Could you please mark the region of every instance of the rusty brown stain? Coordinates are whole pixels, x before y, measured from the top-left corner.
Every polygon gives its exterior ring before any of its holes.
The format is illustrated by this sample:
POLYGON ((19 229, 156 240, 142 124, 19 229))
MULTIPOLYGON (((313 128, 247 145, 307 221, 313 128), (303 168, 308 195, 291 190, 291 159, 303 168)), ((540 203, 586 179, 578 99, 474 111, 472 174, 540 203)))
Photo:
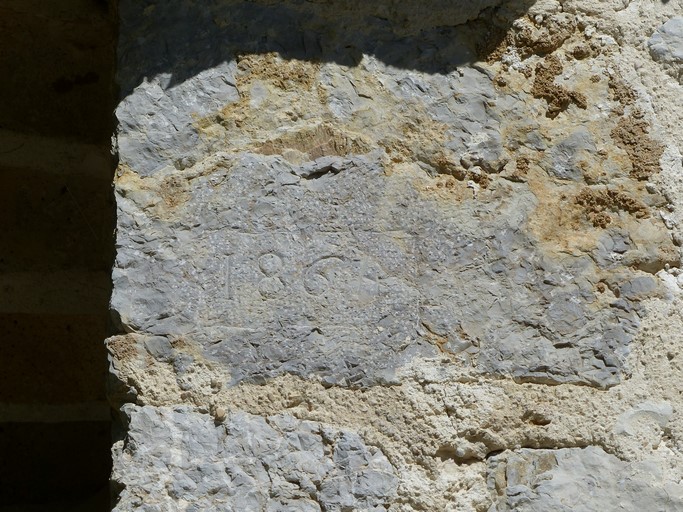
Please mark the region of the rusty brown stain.
POLYGON ((563 70, 562 64, 557 56, 553 55, 549 55, 542 62, 538 63, 535 69, 535 78, 533 83, 531 92, 535 98, 544 99, 548 104, 548 108, 546 114, 551 119, 557 117, 561 112, 566 110, 572 102, 582 109, 587 109, 587 101, 585 95, 577 91, 572 91, 555 83, 555 78, 559 76, 563 70))
POLYGON ((644 119, 636 117, 638 113, 634 115, 620 118, 616 127, 612 130, 611 135, 617 145, 627 153, 631 164, 630 176, 638 180, 646 180, 660 171, 660 159, 664 150, 663 146, 649 136, 650 126, 644 119))
POLYGON ((313 127, 287 133, 275 139, 267 141, 257 147, 256 152, 266 155, 281 155, 287 150, 294 150, 306 155, 310 161, 325 156, 344 156, 350 154, 362 154, 371 151, 371 145, 362 140, 361 136, 346 133, 328 124, 323 124, 313 127))

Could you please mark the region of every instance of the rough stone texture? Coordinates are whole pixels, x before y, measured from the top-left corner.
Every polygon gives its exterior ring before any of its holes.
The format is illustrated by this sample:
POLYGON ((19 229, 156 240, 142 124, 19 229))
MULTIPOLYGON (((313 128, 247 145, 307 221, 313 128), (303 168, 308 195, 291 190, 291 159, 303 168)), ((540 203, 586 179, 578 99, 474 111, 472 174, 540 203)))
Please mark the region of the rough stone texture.
POLYGON ((490 511, 499 512, 511 510, 520 511, 559 511, 585 512, 597 510, 652 511, 672 511, 683 510, 683 486, 665 480, 660 472, 646 464, 625 462, 595 446, 582 449, 538 450, 521 450, 493 457, 489 461, 489 485, 502 495, 490 511))
POLYGON ((677 16, 672 18, 662 25, 657 30, 648 41, 650 52, 654 60, 668 67, 670 73, 681 82, 683 83, 683 16, 677 16))
MULTIPOLYGON (((156 81, 139 87, 120 104, 119 244, 113 303, 124 330, 185 339, 228 370, 231 382, 260 381, 287 371, 301 376, 318 375, 325 383, 362 386, 392 381, 393 370, 413 358, 441 353, 476 355, 480 370, 536 381, 588 383, 604 387, 618 382, 629 342, 638 324, 637 301, 657 292, 653 278, 630 268, 656 271, 677 258, 664 224, 647 207, 663 204, 663 198, 645 191, 629 177, 620 149, 606 145, 599 156, 593 138, 608 139, 623 118, 613 111, 624 106, 615 100, 604 114, 595 109, 568 111, 569 124, 542 122, 525 114, 544 105, 523 92, 498 89, 485 70, 466 68, 436 74, 396 69, 368 55, 350 72, 323 53, 323 64, 301 60, 285 61, 272 53, 245 55, 173 87, 156 81), (601 230, 587 230, 586 240, 568 254, 565 247, 543 243, 567 228, 586 227, 582 213, 601 230), (525 153, 527 143, 543 156, 524 178, 508 179, 505 167, 525 153), (165 142, 177 157, 155 163, 142 151, 126 145, 134 137, 156 156, 166 155, 165 142), (551 200, 569 204, 569 211, 550 212, 551 200), (214 147, 212 155, 188 168, 178 160, 197 160, 214 147), (599 298, 596 286, 602 281, 611 291, 599 298), (402 112, 384 123, 385 112, 402 112), (187 123, 167 118, 184 114, 187 123), (168 134, 188 141, 166 140, 168 134)), ((443 68, 438 59, 422 59, 423 67, 443 68)), ((597 83, 585 91, 605 95, 605 84, 597 83)), ((639 140, 623 144, 642 156, 639 140)), ((174 69, 186 67, 182 52, 174 69)), ((137 44, 123 55, 136 55, 137 44)))
MULTIPOLYGON (((144 177, 169 164, 182 168, 190 166, 207 154, 195 120, 213 115, 222 108, 242 97, 235 76, 240 70, 240 56, 270 55, 272 63, 276 52, 283 59, 304 60, 322 65, 332 63, 344 66, 357 66, 365 55, 375 55, 388 65, 431 70, 452 67, 471 60, 471 51, 459 36, 456 26, 478 17, 485 8, 497 4, 499 0, 474 0, 466 3, 432 0, 419 4, 398 2, 358 3, 352 0, 325 2, 226 2, 221 0, 199 3, 180 0, 162 3, 147 0, 140 2, 122 1, 119 8, 124 35, 121 42, 118 76, 124 98, 117 112, 121 128, 118 139, 122 163, 130 166, 144 177), (416 33, 423 44, 420 48, 414 45, 416 33), (441 19, 449 19, 445 27, 441 19)), ((260 69, 266 76, 273 71, 281 81, 280 85, 297 95, 301 92, 299 86, 308 73, 305 65, 301 76, 296 73, 299 66, 294 62, 292 72, 278 75, 277 67, 260 69)), ((347 92, 354 86, 342 76, 338 76, 347 92)))
MULTIPOLYGON (((124 411, 124 438, 115 446, 116 480, 122 486, 117 510, 194 510, 191 506, 263 510, 516 510, 607 509, 616 502, 653 503, 656 511, 683 507, 678 483, 682 475, 680 320, 669 316, 680 307, 681 136, 676 130, 681 87, 642 42, 682 5, 672 0, 650 16, 645 2, 607 2, 598 10, 588 1, 488 2, 373 3, 337 2, 214 2, 198 5, 193 2, 121 2, 120 82, 117 256, 112 306, 122 334, 108 340, 111 364, 110 401, 124 411), (281 420, 294 432, 337 432, 382 459, 383 476, 370 500, 355 475, 332 496, 299 480, 280 497, 279 479, 291 471, 271 462, 302 451, 285 443, 281 420), (225 446, 267 436, 270 451, 244 453, 270 476, 271 492, 250 480, 239 490, 226 480, 225 468, 246 465, 225 446), (593 480, 600 491, 568 501, 568 489, 593 480), (183 465, 169 466, 162 449, 171 437, 183 465), (213 464, 210 474, 194 470, 197 461, 213 464)), ((340 471, 334 459, 320 457, 306 478, 340 471)))
MULTIPOLYGON (((227 507, 237 510, 297 511, 386 510, 385 506, 396 496, 397 479, 392 466, 378 448, 366 446, 357 433, 336 430, 313 422, 303 422, 287 414, 263 418, 242 412, 232 414, 217 426, 209 414, 197 414, 183 407, 172 408, 126 407, 129 433, 119 460, 124 462, 119 482, 126 486, 121 500, 137 510, 160 511, 175 507, 190 511, 227 507), (144 467, 146 471, 135 474, 125 470, 130 464, 144 467)), ((115 476, 120 468, 114 468, 115 476)))

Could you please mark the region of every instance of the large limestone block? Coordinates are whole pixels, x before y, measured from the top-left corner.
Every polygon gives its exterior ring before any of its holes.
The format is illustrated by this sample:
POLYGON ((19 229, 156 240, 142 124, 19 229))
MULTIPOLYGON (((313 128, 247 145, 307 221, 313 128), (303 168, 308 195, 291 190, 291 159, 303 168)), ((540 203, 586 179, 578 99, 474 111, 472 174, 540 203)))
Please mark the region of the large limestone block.
MULTIPOLYGON (((441 352, 474 360, 480 370, 531 379, 594 383, 603 387, 617 382, 629 341, 638 326, 637 301, 657 290, 653 277, 640 276, 610 262, 603 266, 617 270, 614 285, 621 295, 606 302, 598 290, 602 270, 588 254, 571 257, 548 252, 525 230, 538 202, 526 186, 502 181, 481 193, 487 200, 468 197, 453 202, 438 198, 428 192, 430 178, 416 168, 386 175, 379 161, 370 158, 323 158, 300 167, 278 158, 249 155, 235 159, 226 155, 194 169, 194 174, 139 179, 132 173, 119 176, 119 245, 112 303, 126 329, 184 341, 198 347, 204 358, 226 369, 226 381, 261 380, 286 372, 304 376, 314 375, 329 384, 366 385, 391 381, 394 370, 417 356, 433 356, 441 352)), ((616 231, 602 244, 622 243, 615 251, 628 257, 631 247, 616 231)), ((597 247, 592 257, 604 255, 597 247)))
MULTIPOLYGON (((649 124, 636 110, 635 93, 617 74, 603 79, 593 73, 609 57, 566 40, 581 39, 574 17, 559 14, 537 27, 521 20, 503 42, 517 45, 501 56, 502 68, 475 61, 494 40, 484 37, 480 20, 458 25, 480 13, 482 4, 436 6, 454 22, 445 29, 435 29, 430 11, 401 24, 410 7, 392 7, 381 24, 372 6, 355 9, 343 2, 330 11, 313 6, 212 3, 190 22, 184 5, 124 3, 120 75, 126 95, 118 108, 120 165, 116 180, 119 227, 112 303, 123 330, 167 338, 197 348, 189 359, 200 357, 225 370, 225 382, 261 381, 285 373, 319 379, 327 385, 363 386, 394 382, 395 371, 415 358, 444 354, 456 363, 487 373, 540 382, 569 382, 608 387, 620 381, 629 344, 639 325, 639 301, 663 293, 652 274, 677 261, 677 252, 657 211, 666 199, 641 183, 658 170, 663 147, 648 134, 649 124), (346 33, 329 27, 333 10, 342 24, 359 35, 356 60, 346 61, 337 52, 350 51, 346 33), (154 32, 169 45, 162 59, 142 31, 154 32), (291 36, 296 30, 325 35, 318 44, 291 36), (250 30, 260 20, 272 29, 256 40, 250 30), (575 60, 569 73, 558 55, 575 60), (181 36, 170 40, 169 27, 181 36), (601 100, 588 104, 587 95, 601 100)), ((189 363, 175 363, 175 371, 182 375, 189 363)), ((494 17, 483 19, 503 30, 494 17)))
POLYGON ((355 510, 380 511, 396 497, 397 479, 394 469, 380 449, 366 445, 357 434, 333 429, 317 423, 300 421, 288 414, 265 418, 244 413, 231 414, 222 424, 215 424, 211 415, 194 413, 188 408, 131 407, 124 408, 128 419, 126 440, 114 448, 121 451, 114 469, 114 480, 125 488, 114 511, 134 510, 155 511, 175 510, 196 511, 204 510, 295 511, 309 512, 355 510))
MULTIPOLYGON (((681 166, 673 138, 658 129, 657 116, 671 114, 649 96, 655 89, 645 71, 665 75, 641 41, 662 22, 647 17, 636 49, 633 7, 606 1, 604 12, 588 1, 542 2, 428 2, 293 2, 121 2, 119 165, 115 179, 118 223, 112 306, 120 333, 108 341, 111 358, 110 400, 124 411, 126 436, 115 452, 122 510, 192 510, 220 506, 259 510, 477 510, 551 509, 564 506, 571 485, 587 488, 594 472, 601 488, 594 501, 600 508, 617 494, 624 470, 637 472, 625 495, 677 507, 677 470, 668 476, 660 469, 681 460, 676 425, 678 384, 662 376, 676 375, 677 350, 658 317, 672 314, 681 293, 674 170, 681 166), (323 451, 344 437, 381 462, 382 477, 369 483, 376 494, 365 493, 366 455, 338 479, 342 463, 323 451), (538 469, 512 491, 503 479, 487 487, 487 474, 515 465, 517 456, 538 469), (306 460, 305 471, 282 465, 289 457, 306 460), (307 448, 289 443, 291 433, 312 439, 307 448), (535 475, 555 482, 539 488, 535 475)), ((589 499, 574 504, 589 510, 589 499)))

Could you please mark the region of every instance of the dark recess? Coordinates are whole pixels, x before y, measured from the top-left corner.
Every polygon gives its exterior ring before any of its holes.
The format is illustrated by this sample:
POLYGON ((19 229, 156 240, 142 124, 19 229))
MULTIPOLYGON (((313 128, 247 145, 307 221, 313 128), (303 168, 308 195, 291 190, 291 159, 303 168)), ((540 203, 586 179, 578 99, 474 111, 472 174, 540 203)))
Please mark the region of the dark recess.
POLYGON ((117 25, 116 5, 102 0, 4 0, 0 6, 0 67, 3 79, 0 83, 0 199, 0 360, 0 512, 63 511, 99 512, 111 510, 109 480, 111 469, 111 416, 105 393, 107 364, 104 340, 112 331, 108 308, 114 252, 115 210, 112 183, 116 160, 110 153, 116 92, 114 78, 117 25))

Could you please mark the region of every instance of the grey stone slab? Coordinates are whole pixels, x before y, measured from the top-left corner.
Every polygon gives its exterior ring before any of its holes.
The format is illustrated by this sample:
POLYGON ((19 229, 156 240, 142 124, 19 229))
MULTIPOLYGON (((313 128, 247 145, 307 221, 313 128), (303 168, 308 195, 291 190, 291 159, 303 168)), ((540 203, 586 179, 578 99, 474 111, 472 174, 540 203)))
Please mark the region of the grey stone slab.
POLYGON ((167 76, 166 84, 172 86, 222 62, 232 60, 237 52, 248 53, 280 52, 284 58, 328 60, 344 64, 352 63, 362 53, 377 55, 380 59, 393 66, 434 71, 440 65, 456 65, 473 57, 460 50, 460 62, 453 60, 453 52, 449 51, 440 56, 440 49, 452 50, 454 42, 459 43, 457 27, 476 18, 485 9, 500 4, 500 0, 475 0, 468 2, 453 2, 445 0, 429 0, 418 5, 404 2, 379 2, 371 4, 350 0, 327 3, 289 1, 280 3, 213 0, 200 4, 178 0, 160 2, 156 0, 133 1, 127 0, 118 5, 121 24, 125 29, 125 37, 120 40, 118 73, 126 95, 144 80, 159 75, 167 76), (421 45, 415 46, 413 38, 417 38, 421 45))
POLYGON ((670 19, 657 29, 647 42, 650 53, 653 59, 665 66, 673 76, 683 83, 683 16, 676 16, 670 19))
POLYGON ((630 341, 639 327, 640 301, 660 292, 655 279, 632 268, 655 272, 664 266, 659 245, 669 240, 664 228, 645 219, 650 211, 627 212, 625 203, 640 205, 636 197, 605 198, 599 185, 588 185, 584 169, 600 166, 597 141, 610 127, 542 129, 533 99, 521 90, 504 89, 483 65, 470 65, 476 44, 471 20, 493 2, 433 2, 434 11, 408 3, 362 4, 347 0, 328 5, 309 2, 262 3, 215 0, 203 3, 146 1, 121 4, 120 79, 124 98, 118 108, 120 168, 129 173, 117 185, 118 229, 112 305, 121 330, 161 337, 147 350, 182 373, 189 363, 169 347, 172 340, 182 337, 229 374, 228 382, 260 382, 287 373, 317 379, 327 385, 360 386, 395 383, 396 371, 417 357, 446 356, 486 373, 545 383, 578 383, 606 387, 619 383, 630 341), (557 216, 546 200, 556 192, 596 244, 575 250, 537 230, 543 216, 557 216), (473 197, 440 195, 428 179, 452 173, 473 197), (525 172, 546 172, 530 187, 525 176, 510 175, 515 152, 540 154, 525 172), (591 206, 611 223, 601 234, 590 232, 591 206), (238 104, 259 126, 232 127, 238 104), (387 160, 415 163, 411 171, 393 172, 387 160), (599 204, 577 208, 578 192, 585 192, 599 204), (297 75, 306 75, 290 89, 277 73, 297 75), (290 105, 303 98, 297 118, 286 117, 290 105), (276 61, 239 58, 276 52, 276 61), (317 143, 333 148, 319 159, 317 143), (475 198, 489 183, 484 202, 475 198))
POLYGON ((122 224, 139 218, 119 234, 112 303, 125 329, 166 337, 181 337, 198 344, 206 357, 224 366, 235 383, 245 379, 258 382, 284 373, 315 377, 328 384, 360 386, 392 382, 394 371, 415 357, 464 352, 475 354, 480 371, 544 382, 581 382, 607 387, 618 382, 628 344, 640 322, 632 304, 657 290, 652 278, 624 275, 621 282, 623 307, 596 307, 597 266, 590 258, 548 255, 523 231, 536 200, 522 185, 505 185, 517 190, 484 204, 470 201, 450 206, 419 192, 415 175, 386 176, 378 162, 369 157, 338 159, 334 165, 327 158, 298 168, 277 157, 246 155, 220 164, 224 167, 186 181, 184 201, 165 217, 145 214, 145 205, 121 196, 122 224), (313 168, 324 169, 314 179, 313 168))
POLYGON ((592 512, 596 510, 638 512, 646 510, 656 512, 671 512, 683 510, 683 487, 666 479, 661 469, 654 462, 625 462, 597 447, 590 446, 586 448, 570 448, 555 450, 540 450, 522 449, 489 458, 488 484, 495 497, 495 503, 489 508, 489 512, 519 511, 524 512, 538 512, 550 510, 560 512, 592 512))
POLYGON ((582 165, 587 167, 595 155, 597 149, 590 133, 585 127, 581 127, 550 149, 548 158, 545 166, 549 174, 560 179, 565 180, 580 181, 584 179, 582 165))
POLYGON ((115 451, 113 478, 122 489, 114 510, 118 512, 133 510, 233 510, 301 511, 382 510, 396 498, 398 479, 395 470, 379 448, 366 445, 356 433, 332 428, 314 422, 302 421, 288 415, 279 415, 265 418, 242 412, 233 412, 223 423, 217 424, 210 415, 198 413, 187 407, 165 408, 126 406, 124 412, 127 418, 127 438, 115 451))

